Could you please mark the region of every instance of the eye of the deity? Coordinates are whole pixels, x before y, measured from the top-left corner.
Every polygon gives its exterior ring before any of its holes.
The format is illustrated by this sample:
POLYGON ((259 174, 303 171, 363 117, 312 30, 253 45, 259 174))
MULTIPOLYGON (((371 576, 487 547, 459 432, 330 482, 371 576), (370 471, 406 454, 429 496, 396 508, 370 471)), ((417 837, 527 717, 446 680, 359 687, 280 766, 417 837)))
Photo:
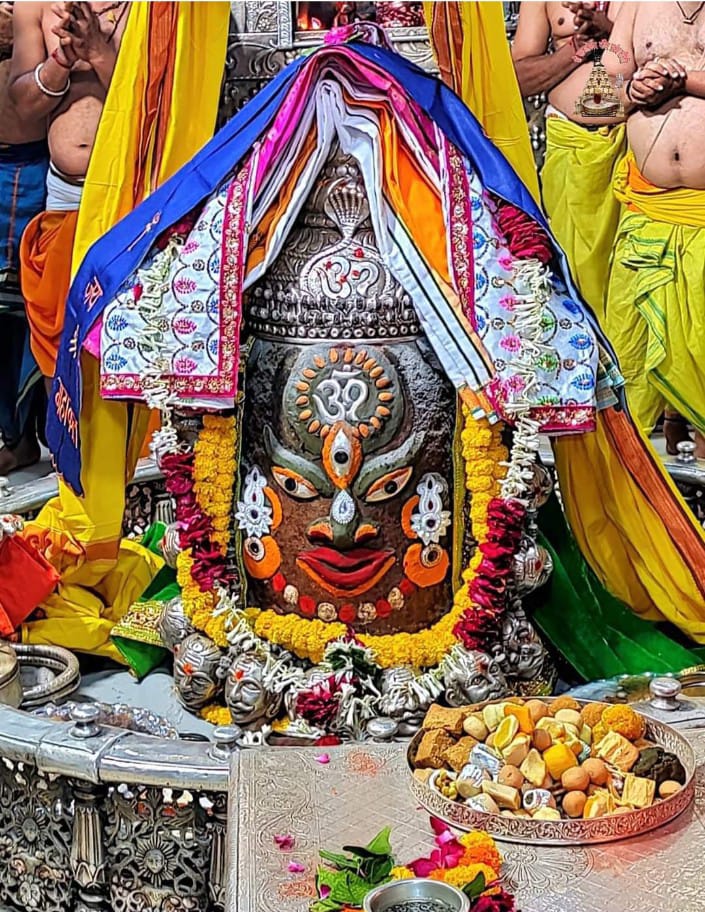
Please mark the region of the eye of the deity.
POLYGON ((413 467, 409 466, 403 468, 397 469, 387 473, 370 485, 364 496, 365 501, 369 503, 376 503, 384 501, 393 497, 400 493, 407 484, 413 473, 413 467))
POLYGON ((277 484, 290 496, 297 499, 305 500, 309 500, 319 496, 319 493, 313 484, 298 473, 290 469, 275 465, 272 469, 272 474, 277 484))

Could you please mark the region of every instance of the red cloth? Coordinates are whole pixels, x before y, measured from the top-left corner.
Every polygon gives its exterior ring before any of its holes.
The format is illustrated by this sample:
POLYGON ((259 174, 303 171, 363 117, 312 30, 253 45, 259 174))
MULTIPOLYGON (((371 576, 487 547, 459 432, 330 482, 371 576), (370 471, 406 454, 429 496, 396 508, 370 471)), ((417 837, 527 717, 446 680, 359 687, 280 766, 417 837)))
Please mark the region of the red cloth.
POLYGON ((10 637, 38 606, 52 593, 60 578, 56 570, 52 567, 38 550, 19 536, 6 536, 0 542, 0 637, 10 637))

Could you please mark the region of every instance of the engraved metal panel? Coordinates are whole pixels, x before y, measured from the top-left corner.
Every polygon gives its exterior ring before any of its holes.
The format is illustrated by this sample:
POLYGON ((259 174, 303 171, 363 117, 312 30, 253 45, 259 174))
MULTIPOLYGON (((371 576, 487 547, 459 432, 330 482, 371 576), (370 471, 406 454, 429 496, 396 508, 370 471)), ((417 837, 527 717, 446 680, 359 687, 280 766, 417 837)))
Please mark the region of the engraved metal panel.
POLYGON ((40 912, 63 912, 72 907, 74 896, 70 866, 71 828, 71 799, 65 780, 44 776, 31 766, 3 759, 0 763, 0 907, 4 910, 36 910, 40 912))
POLYGON ((107 821, 105 828, 107 860, 110 880, 111 909, 118 912, 198 912, 208 908, 208 884, 211 836, 207 828, 207 815, 198 798, 189 792, 176 793, 158 788, 124 788, 112 789, 106 803, 107 821))
MULTIPOLYGON (((420 810, 409 790, 404 745, 349 745, 328 750, 330 764, 316 763, 317 750, 295 748, 261 752, 243 752, 234 758, 231 781, 229 861, 231 876, 227 912, 305 912, 314 893, 314 878, 319 848, 337 849, 346 844, 363 844, 385 825, 392 825, 392 844, 400 861, 428 854, 433 847, 427 812, 420 810), (275 847, 273 835, 290 832, 297 841, 289 854, 275 847), (306 866, 303 874, 291 875, 287 866, 292 858, 306 866)), ((503 843, 505 885, 516 894, 518 907, 526 912, 604 912, 702 912, 702 857, 705 841, 705 729, 686 732, 696 752, 695 802, 681 817, 651 833, 606 846, 542 847, 503 843)))

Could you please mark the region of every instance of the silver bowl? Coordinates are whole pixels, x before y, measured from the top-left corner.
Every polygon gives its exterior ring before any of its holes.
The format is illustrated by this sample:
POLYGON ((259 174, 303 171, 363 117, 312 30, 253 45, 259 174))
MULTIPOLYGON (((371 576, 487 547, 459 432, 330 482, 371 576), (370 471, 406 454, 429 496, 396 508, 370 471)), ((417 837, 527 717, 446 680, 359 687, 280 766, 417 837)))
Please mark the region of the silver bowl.
POLYGON ((466 895, 451 885, 430 879, 416 878, 393 881, 376 888, 365 897, 363 904, 364 912, 385 912, 393 907, 401 907, 405 912, 408 904, 408 912, 439 912, 440 907, 446 912, 469 912, 470 902, 466 895))

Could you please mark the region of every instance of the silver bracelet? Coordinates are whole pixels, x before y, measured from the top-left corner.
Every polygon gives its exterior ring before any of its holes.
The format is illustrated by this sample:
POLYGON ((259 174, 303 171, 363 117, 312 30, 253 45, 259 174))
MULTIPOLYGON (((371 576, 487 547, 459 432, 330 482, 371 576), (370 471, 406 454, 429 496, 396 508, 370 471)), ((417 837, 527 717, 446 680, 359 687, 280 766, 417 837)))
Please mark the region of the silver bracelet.
POLYGON ((45 62, 46 61, 41 61, 36 67, 34 71, 34 80, 36 85, 42 93, 50 97, 54 97, 58 98, 63 96, 68 92, 71 85, 70 75, 67 76, 67 82, 64 88, 59 91, 55 91, 48 88, 44 85, 40 77, 40 72, 45 62))

